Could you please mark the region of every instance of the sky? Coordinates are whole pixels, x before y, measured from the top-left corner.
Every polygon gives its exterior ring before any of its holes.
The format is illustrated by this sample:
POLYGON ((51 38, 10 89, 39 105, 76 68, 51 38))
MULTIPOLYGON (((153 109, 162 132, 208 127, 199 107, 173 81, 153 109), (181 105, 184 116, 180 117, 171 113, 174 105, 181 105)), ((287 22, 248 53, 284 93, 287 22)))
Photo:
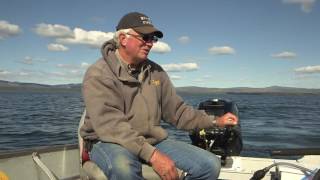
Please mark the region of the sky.
POLYGON ((143 0, 69 0, 65 1, 33 0, 24 1, 18 0, 0 0, 0 80, 47 84, 57 84, 80 83, 87 68, 101 57, 100 48, 102 43, 112 38, 117 24, 122 16, 130 12, 141 12, 150 17, 153 24, 164 33, 164 37, 153 46, 149 58, 162 66, 168 73, 175 87, 188 86, 195 86, 217 88, 242 87, 258 87, 281 86, 305 88, 320 88, 320 2, 316 0, 209 0, 194 1, 188 0, 181 1, 165 0, 161 1, 143 0))

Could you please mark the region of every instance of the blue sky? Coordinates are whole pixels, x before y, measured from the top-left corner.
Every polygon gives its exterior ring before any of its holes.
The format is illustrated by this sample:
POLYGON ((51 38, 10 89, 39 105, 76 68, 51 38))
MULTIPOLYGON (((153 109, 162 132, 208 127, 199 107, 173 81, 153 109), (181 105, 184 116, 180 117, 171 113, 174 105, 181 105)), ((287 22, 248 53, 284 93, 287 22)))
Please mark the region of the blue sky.
POLYGON ((149 58, 155 61, 166 69, 175 86, 193 86, 225 88, 230 87, 251 87, 284 86, 310 88, 320 88, 320 5, 318 0, 246 0, 168 1, 158 1, 142 0, 138 1, 76 0, 61 1, 35 0, 24 1, 12 0, 1 0, 0 13, 0 80, 54 84, 80 83, 87 67, 101 57, 100 48, 101 43, 112 38, 115 27, 122 16, 126 13, 136 11, 144 13, 150 17, 154 25, 164 33, 164 37, 153 48, 149 58))

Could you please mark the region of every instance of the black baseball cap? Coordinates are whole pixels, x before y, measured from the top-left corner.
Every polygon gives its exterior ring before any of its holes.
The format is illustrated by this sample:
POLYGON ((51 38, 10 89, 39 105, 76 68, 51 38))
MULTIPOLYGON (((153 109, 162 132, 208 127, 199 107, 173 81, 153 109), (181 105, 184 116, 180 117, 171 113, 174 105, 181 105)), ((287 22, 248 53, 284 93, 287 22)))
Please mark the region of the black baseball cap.
POLYGON ((163 33, 159 30, 155 28, 152 24, 151 19, 147 16, 141 13, 137 12, 132 12, 123 16, 119 22, 116 28, 117 31, 121 29, 127 29, 131 28, 135 30, 137 32, 143 34, 153 34, 159 38, 161 38, 163 37, 163 33))

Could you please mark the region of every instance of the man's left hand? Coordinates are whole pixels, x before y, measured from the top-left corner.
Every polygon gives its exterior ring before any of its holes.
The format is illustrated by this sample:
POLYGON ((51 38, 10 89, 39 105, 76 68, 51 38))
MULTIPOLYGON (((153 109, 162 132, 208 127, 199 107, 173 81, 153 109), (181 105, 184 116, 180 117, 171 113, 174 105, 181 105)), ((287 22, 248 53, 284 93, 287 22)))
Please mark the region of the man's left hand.
POLYGON ((222 116, 217 118, 216 121, 217 126, 222 127, 226 126, 227 125, 231 125, 233 126, 238 124, 238 117, 233 114, 229 112, 227 113, 222 116))

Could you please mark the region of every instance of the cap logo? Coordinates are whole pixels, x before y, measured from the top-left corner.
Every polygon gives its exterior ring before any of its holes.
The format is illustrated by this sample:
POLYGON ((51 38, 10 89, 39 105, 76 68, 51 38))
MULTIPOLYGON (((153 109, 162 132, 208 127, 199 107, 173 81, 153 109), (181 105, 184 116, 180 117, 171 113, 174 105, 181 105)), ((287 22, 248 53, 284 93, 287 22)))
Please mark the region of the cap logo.
POLYGON ((143 16, 141 16, 140 19, 143 25, 144 24, 152 24, 151 19, 147 17, 143 16))

